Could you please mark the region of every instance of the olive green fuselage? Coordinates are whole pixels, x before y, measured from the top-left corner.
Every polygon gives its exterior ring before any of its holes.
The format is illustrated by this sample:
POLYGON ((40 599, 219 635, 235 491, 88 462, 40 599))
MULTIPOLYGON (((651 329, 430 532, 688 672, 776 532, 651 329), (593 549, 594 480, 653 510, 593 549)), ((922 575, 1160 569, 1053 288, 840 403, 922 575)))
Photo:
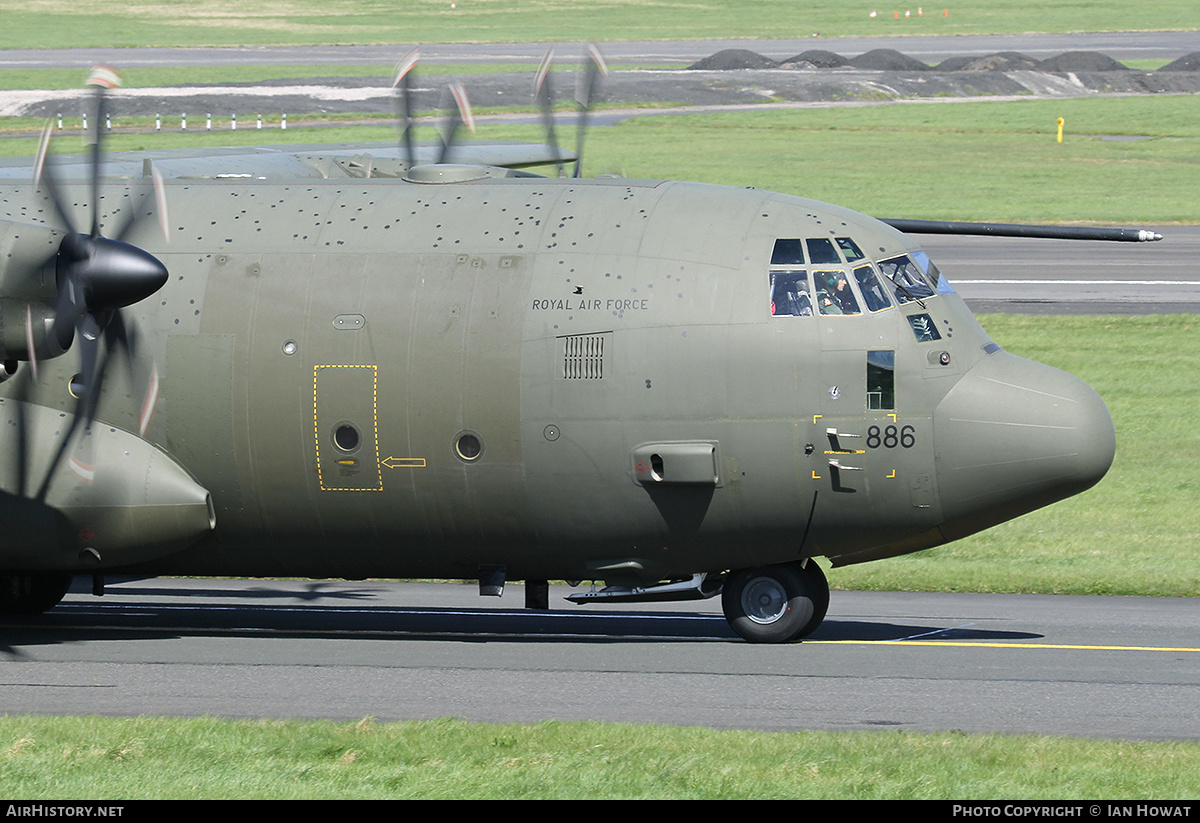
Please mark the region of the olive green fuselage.
MULTIPOLYGON (((172 181, 167 185, 171 238, 166 244, 147 227, 131 240, 166 263, 171 279, 159 293, 129 309, 159 373, 159 391, 144 438, 174 458, 211 497, 216 529, 137 567, 157 574, 475 577, 482 566, 504 566, 510 579, 656 580, 819 556, 850 563, 928 547, 1077 491, 1076 481, 999 504, 964 491, 944 506, 942 485, 974 482, 957 453, 979 437, 969 414, 938 420, 938 407, 971 368, 1020 361, 996 349, 952 289, 918 297, 891 290, 884 307, 872 309, 861 285, 851 313, 817 305, 809 313, 783 311, 773 287, 788 272, 804 271, 811 301, 821 302, 818 278, 917 251, 910 239, 873 219, 822 203, 766 192, 690 184, 604 179, 581 181, 518 178, 429 185, 390 180, 172 181), (785 265, 778 260, 780 240, 850 239, 865 257, 785 265)), ((118 375, 107 381, 97 417, 121 429, 137 432, 140 401, 118 375)), ((35 402, 70 410, 65 384, 76 367, 70 352, 44 364, 35 402)))

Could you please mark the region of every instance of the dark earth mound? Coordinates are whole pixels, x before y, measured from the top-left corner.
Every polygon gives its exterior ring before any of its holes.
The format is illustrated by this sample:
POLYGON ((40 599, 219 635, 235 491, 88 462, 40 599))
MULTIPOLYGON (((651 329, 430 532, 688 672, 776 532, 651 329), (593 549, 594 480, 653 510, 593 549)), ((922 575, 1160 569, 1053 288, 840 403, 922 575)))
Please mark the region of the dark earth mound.
POLYGON ((848 61, 840 55, 826 50, 815 49, 806 51, 782 61, 779 67, 794 69, 829 68, 836 68, 849 65, 848 61))
POLYGON ((718 52, 687 67, 688 70, 710 71, 715 70, 757 69, 767 69, 779 67, 779 63, 753 51, 741 49, 729 49, 718 52))
POLYGON ((1127 66, 1101 53, 1085 51, 1077 51, 1064 53, 1055 57, 1050 58, 1038 64, 1038 70, 1052 72, 1084 72, 1107 71, 1125 71, 1129 70, 1127 66))
MULTIPOLYGON (((1131 71, 1126 65, 1102 53, 1091 51, 1068 52, 1040 61, 1019 52, 1000 52, 984 56, 965 56, 949 58, 934 67, 893 49, 878 49, 850 58, 825 50, 809 50, 779 62, 749 50, 731 49, 719 52, 689 66, 689 70, 718 71, 744 69, 822 69, 850 67, 862 70, 896 72, 931 71, 951 72, 1024 71, 1060 72, 1096 72, 1131 71)), ((1200 51, 1182 57, 1157 71, 1200 71, 1200 51)))
POLYGON ((950 58, 935 66, 937 71, 966 71, 970 72, 995 71, 1035 70, 1039 64, 1038 60, 1018 52, 1011 52, 996 53, 981 57, 966 56, 950 58))
POLYGON ((1183 56, 1168 64, 1159 68, 1158 71, 1166 72, 1173 71, 1200 71, 1200 52, 1194 52, 1183 56))
POLYGON ((927 71, 931 69, 929 65, 892 49, 875 49, 848 60, 849 64, 857 69, 888 71, 927 71))

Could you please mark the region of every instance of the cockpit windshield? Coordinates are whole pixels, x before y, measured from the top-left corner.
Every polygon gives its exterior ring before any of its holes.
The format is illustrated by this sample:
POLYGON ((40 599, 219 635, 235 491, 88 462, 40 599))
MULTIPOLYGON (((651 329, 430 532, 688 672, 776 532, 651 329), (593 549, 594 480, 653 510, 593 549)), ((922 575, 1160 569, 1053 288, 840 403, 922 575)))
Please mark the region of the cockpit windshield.
POLYGON ((953 291, 926 254, 919 250, 872 263, 851 237, 820 238, 783 238, 775 240, 770 267, 770 311, 773 316, 854 315, 879 312, 913 301, 923 303, 925 298, 953 291))
POLYGON ((892 303, 877 276, 873 267, 868 264, 859 266, 854 269, 854 277, 869 311, 873 312, 882 310, 890 307, 892 303))
POLYGON ((937 292, 941 294, 954 293, 954 289, 938 268, 924 251, 918 250, 911 253, 912 258, 925 274, 927 281, 934 284, 937 292))
POLYGON ((935 294, 935 281, 928 280, 925 274, 908 255, 902 255, 879 262, 879 268, 884 277, 891 285, 896 299, 902 304, 913 301, 920 301, 935 294))

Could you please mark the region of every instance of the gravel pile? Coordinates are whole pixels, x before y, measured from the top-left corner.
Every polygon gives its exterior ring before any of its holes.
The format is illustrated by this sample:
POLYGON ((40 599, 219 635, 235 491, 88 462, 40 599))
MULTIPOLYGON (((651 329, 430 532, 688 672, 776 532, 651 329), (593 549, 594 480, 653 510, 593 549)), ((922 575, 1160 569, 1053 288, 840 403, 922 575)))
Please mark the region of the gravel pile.
POLYGON ((981 57, 966 56, 950 58, 942 62, 936 67, 936 71, 965 71, 969 72, 1000 71, 1037 70, 1040 61, 1018 52, 1001 52, 981 57))
POLYGON ((930 65, 892 49, 874 49, 847 61, 852 67, 867 70, 890 71, 927 71, 931 69, 930 65))
POLYGON ((822 69, 843 67, 848 65, 847 60, 842 56, 828 50, 812 49, 786 59, 780 63, 780 68, 799 69, 822 69))
POLYGON ((1128 67, 1118 61, 1097 52, 1078 51, 1065 53, 1045 60, 1038 64, 1038 70, 1052 72, 1088 72, 1111 71, 1128 71, 1128 67))
MULTIPOLYGON (((983 56, 965 56, 950 58, 934 67, 893 49, 876 49, 850 58, 825 50, 810 50, 778 62, 752 51, 740 49, 723 50, 690 66, 689 70, 716 71, 747 69, 800 69, 804 70, 850 68, 873 71, 899 72, 932 71, 946 72, 1033 71, 1057 73, 1131 71, 1126 65, 1102 53, 1091 51, 1072 51, 1040 61, 1019 52, 1001 52, 983 56)), ((1200 51, 1183 56, 1157 70, 1162 72, 1200 71, 1200 51)))
POLYGON ((687 67, 688 70, 711 71, 718 71, 744 69, 771 69, 780 66, 778 62, 750 50, 736 49, 729 49, 718 52, 687 67))
POLYGON ((1157 70, 1165 72, 1172 71, 1200 71, 1200 52, 1194 52, 1177 59, 1157 70))

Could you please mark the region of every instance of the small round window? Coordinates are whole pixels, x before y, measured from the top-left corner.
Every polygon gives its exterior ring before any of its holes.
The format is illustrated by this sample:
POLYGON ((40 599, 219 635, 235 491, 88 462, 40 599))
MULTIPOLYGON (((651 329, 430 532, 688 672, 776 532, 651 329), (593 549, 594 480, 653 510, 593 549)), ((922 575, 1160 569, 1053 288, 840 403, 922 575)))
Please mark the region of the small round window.
POLYGON ((360 443, 360 434, 357 428, 353 424, 347 423, 339 423, 333 434, 333 440, 335 445, 339 450, 349 453, 355 451, 358 447, 360 443))
POLYGON ((478 435, 472 432, 463 432, 456 437, 455 444, 455 451, 459 458, 468 462, 473 462, 479 459, 482 453, 483 449, 482 443, 478 435))

